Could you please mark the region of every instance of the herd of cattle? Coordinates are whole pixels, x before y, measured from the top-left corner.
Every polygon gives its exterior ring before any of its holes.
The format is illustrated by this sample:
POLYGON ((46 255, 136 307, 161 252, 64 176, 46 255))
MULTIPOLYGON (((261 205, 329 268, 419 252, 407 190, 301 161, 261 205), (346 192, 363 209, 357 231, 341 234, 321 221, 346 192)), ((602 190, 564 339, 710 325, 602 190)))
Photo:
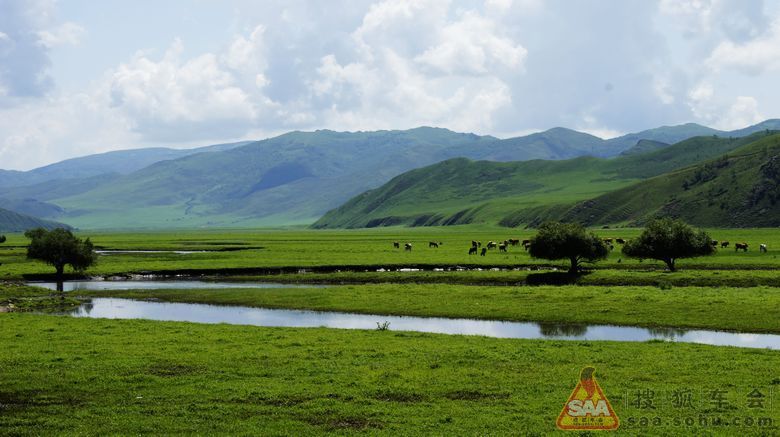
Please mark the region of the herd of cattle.
MULTIPOLYGON (((517 239, 508 239, 501 242, 489 241, 483 248, 482 241, 472 240, 471 245, 468 251, 468 255, 475 255, 486 256, 488 250, 497 248, 501 252, 507 252, 507 247, 521 245, 527 251, 531 242, 528 238, 523 240, 517 239)), ((614 249, 614 244, 624 245, 627 240, 622 238, 604 238, 603 241, 611 251, 614 249)), ((730 241, 725 241, 711 240, 712 247, 728 248, 730 245, 730 241)), ((749 243, 739 242, 734 244, 735 251, 739 251, 748 252, 749 243)), ((428 248, 437 248, 444 243, 441 242, 429 241, 428 248)), ((759 246, 759 250, 762 254, 767 252, 767 245, 762 242, 759 246)), ((404 244, 404 251, 412 251, 412 243, 408 242, 404 244)), ((400 250, 401 242, 395 241, 393 247, 400 250)))

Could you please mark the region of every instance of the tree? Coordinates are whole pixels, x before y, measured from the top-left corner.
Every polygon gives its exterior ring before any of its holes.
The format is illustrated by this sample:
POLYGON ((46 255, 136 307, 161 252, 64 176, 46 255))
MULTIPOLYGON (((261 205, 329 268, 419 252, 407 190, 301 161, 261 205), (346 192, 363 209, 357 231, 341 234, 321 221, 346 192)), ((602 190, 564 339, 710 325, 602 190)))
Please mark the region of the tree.
POLYGON ((6 240, 6 239, 5 235, 0 235, 0 243, 4 243, 6 240))
POLYGON ((675 264, 678 259, 712 255, 715 251, 715 247, 711 245, 712 240, 706 232, 693 228, 681 220, 677 219, 664 218, 650 221, 640 236, 627 242, 622 250, 627 257, 654 259, 664 261, 671 272, 676 270, 675 264))
POLYGON ((25 236, 32 240, 27 250, 27 258, 42 261, 56 268, 56 278, 58 283, 62 282, 64 275, 64 267, 69 264, 74 270, 81 272, 96 262, 97 256, 93 249, 93 245, 89 238, 83 241, 72 234, 69 230, 58 228, 49 231, 41 228, 26 231, 25 236))
POLYGON ((542 225, 535 236, 531 238, 529 253, 532 257, 553 260, 568 259, 571 264, 569 274, 577 274, 581 262, 593 262, 607 258, 609 250, 603 241, 595 234, 586 230, 582 225, 572 223, 549 222, 542 225))

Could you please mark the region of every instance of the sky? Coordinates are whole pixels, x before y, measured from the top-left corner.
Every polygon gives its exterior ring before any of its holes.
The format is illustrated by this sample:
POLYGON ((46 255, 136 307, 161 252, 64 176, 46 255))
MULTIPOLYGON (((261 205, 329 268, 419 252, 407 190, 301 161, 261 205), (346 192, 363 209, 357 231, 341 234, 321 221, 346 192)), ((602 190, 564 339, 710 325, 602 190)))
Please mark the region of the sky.
POLYGON ((0 168, 25 170, 73 157, 113 150, 157 146, 181 148, 268 137, 294 130, 330 129, 344 131, 412 128, 426 125, 505 138, 561 126, 607 138, 658 126, 694 122, 722 129, 740 128, 780 114, 780 0, 321 0, 165 0, 0 0, 0 168))

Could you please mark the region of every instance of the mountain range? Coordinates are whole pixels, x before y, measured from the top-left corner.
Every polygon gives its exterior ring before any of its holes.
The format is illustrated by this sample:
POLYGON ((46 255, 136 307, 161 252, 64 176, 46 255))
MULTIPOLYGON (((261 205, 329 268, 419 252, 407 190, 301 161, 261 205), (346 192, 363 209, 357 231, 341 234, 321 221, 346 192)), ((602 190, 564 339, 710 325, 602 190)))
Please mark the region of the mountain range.
MULTIPOLYGON (((567 160, 579 157, 585 161, 627 153, 641 155, 694 136, 736 137, 780 127, 780 120, 769 120, 739 131, 725 132, 694 124, 658 128, 607 140, 565 128, 554 128, 544 132, 508 139, 453 132, 445 129, 425 127, 401 131, 339 132, 324 130, 309 132, 293 132, 260 141, 226 144, 183 150, 159 148, 112 152, 68 160, 26 172, 0 171, 0 207, 20 213, 63 222, 76 227, 93 229, 202 227, 207 226, 237 227, 308 224, 357 195, 380 186, 404 172, 455 158, 491 161, 519 166, 525 174, 515 191, 539 184, 531 175, 545 176, 543 169, 552 164, 538 160, 567 160)), ((638 180, 643 176, 629 175, 603 183, 603 189, 619 188, 638 180)), ((561 200, 579 200, 582 195, 574 195, 561 200)))
POLYGON ((314 228, 353 228, 397 225, 422 226, 468 224, 472 223, 535 226, 546 220, 576 221, 588 225, 641 225, 651 218, 661 216, 681 217, 697 225, 735 227, 780 225, 780 135, 777 131, 761 131, 745 137, 695 137, 664 148, 642 153, 631 153, 611 159, 584 157, 567 160, 500 163, 459 158, 416 169, 398 176, 379 188, 365 192, 326 214, 314 224, 314 228))

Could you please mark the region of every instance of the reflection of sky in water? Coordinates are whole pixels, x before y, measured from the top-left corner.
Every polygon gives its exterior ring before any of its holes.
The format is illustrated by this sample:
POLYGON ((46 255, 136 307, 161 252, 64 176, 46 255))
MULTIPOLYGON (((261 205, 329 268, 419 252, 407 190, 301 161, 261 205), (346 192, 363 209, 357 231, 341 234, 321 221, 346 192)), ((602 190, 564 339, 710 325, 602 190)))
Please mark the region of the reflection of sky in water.
MULTIPOLYGON (((86 290, 92 291, 109 290, 141 290, 164 289, 218 289, 259 288, 320 288, 323 286, 289 284, 242 282, 213 282, 193 280, 132 280, 110 281, 99 281, 90 280, 86 281, 65 281, 63 284, 63 291, 86 290)), ((46 288, 57 291, 56 282, 29 282, 27 284, 46 288)))
POLYGON ((115 298, 93 298, 91 304, 83 305, 71 315, 79 317, 104 318, 137 318, 155 320, 178 321, 283 327, 324 327, 350 329, 376 329, 378 322, 390 322, 389 330, 488 336, 500 338, 519 338, 534 339, 541 338, 575 340, 645 341, 653 339, 720 345, 780 349, 780 335, 766 334, 748 334, 713 331, 669 329, 651 329, 603 325, 567 325, 461 319, 411 317, 257 308, 195 304, 152 302, 115 298))

